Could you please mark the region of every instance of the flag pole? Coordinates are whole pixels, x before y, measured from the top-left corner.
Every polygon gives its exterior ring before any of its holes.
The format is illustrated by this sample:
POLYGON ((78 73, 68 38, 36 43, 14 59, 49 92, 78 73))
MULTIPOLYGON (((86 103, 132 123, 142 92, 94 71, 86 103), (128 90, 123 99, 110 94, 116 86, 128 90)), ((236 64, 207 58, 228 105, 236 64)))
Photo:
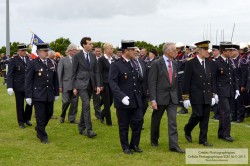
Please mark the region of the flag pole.
POLYGON ((10 24, 9 9, 9 0, 6 0, 6 56, 10 56, 10 24))

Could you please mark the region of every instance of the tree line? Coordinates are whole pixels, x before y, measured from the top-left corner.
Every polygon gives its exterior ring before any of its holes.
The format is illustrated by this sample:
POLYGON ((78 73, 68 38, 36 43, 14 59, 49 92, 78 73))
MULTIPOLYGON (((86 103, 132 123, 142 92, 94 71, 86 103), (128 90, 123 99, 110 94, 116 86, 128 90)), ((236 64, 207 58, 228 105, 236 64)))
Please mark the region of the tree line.
MULTIPOLYGON (((50 42, 50 48, 56 52, 59 52, 60 54, 65 56, 65 52, 69 44, 71 44, 71 41, 67 38, 60 37, 54 41, 50 42)), ((165 43, 163 43, 159 45, 154 45, 150 43, 143 41, 136 41, 135 45, 140 49, 144 48, 148 51, 151 51, 149 50, 153 49, 157 50, 159 56, 160 55, 162 54, 162 48, 164 44, 165 43)), ((10 55, 12 55, 16 53, 17 51, 17 46, 21 43, 19 42, 11 42, 10 45, 10 55)), ((102 47, 104 43, 100 41, 96 42, 93 42, 94 47, 102 47)), ((4 46, 3 45, 0 49, 0 54, 5 53, 6 53, 6 47, 4 46)), ((27 50, 30 54, 32 48, 31 44, 30 47, 29 46, 27 50)), ((119 47, 115 48, 115 52, 120 48, 117 48, 119 47)))

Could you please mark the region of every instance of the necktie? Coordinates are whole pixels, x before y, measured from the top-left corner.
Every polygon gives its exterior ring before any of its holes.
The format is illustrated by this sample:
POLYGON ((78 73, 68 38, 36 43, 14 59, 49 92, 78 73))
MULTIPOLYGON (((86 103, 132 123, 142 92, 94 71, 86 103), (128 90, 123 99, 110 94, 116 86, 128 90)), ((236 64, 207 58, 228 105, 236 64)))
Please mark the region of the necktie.
POLYGON ((169 77, 170 85, 172 85, 172 74, 173 72, 171 60, 168 60, 168 71, 169 77))
POLYGON ((43 63, 47 66, 46 60, 43 60, 43 63))
POLYGON ((86 60, 88 67, 90 67, 89 54, 88 52, 86 55, 86 60))
POLYGON ((24 63, 26 63, 25 60, 24 56, 23 58, 22 56, 21 58, 24 63))
POLYGON ((205 61, 203 59, 202 64, 203 68, 204 68, 206 74, 205 65, 205 61))

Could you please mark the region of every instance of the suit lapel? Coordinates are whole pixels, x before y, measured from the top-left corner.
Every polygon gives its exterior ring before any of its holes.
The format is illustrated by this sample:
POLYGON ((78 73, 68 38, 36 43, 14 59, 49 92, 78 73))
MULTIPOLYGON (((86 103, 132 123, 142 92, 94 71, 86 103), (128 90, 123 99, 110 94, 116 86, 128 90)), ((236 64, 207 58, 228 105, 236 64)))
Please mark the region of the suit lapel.
POLYGON ((96 59, 93 59, 97 57, 93 54, 91 53, 89 53, 90 64, 90 68, 92 68, 94 65, 96 59))
POLYGON ((161 68, 166 76, 169 82, 169 75, 166 64, 164 60, 164 58, 162 58, 161 61, 161 68))
POLYGON ((173 71, 172 76, 172 84, 174 81, 176 76, 177 70, 176 62, 175 64, 172 60, 173 71))
POLYGON ((85 57, 85 56, 82 50, 80 53, 80 55, 79 55, 86 67, 87 69, 88 67, 87 63, 85 57))

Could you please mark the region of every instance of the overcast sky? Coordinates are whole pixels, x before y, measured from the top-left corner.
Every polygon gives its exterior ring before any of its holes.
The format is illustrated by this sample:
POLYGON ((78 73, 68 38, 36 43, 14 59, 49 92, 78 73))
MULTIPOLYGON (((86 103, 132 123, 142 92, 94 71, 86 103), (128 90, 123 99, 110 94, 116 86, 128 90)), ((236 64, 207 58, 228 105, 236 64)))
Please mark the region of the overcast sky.
MULTIPOLYGON (((31 34, 29 29, 36 33, 44 42, 50 42, 60 37, 69 38, 71 42, 78 45, 81 38, 85 36, 89 36, 95 41, 109 42, 117 46, 120 44, 121 39, 139 40, 143 40, 157 45, 166 41, 178 42, 182 42, 189 45, 195 42, 203 40, 203 36, 214 44, 216 43, 216 30, 218 31, 217 42, 221 41, 221 30, 224 29, 224 41, 231 41, 232 30, 234 22, 236 24, 233 42, 250 42, 250 0, 154 0, 27 0, 23 1, 17 0, 10 0, 10 38, 11 42, 15 41, 29 43, 31 38, 31 34), (211 38, 210 35, 210 23, 211 25, 211 38)), ((0 0, 0 46, 5 45, 6 35, 6 0, 0 0)))

